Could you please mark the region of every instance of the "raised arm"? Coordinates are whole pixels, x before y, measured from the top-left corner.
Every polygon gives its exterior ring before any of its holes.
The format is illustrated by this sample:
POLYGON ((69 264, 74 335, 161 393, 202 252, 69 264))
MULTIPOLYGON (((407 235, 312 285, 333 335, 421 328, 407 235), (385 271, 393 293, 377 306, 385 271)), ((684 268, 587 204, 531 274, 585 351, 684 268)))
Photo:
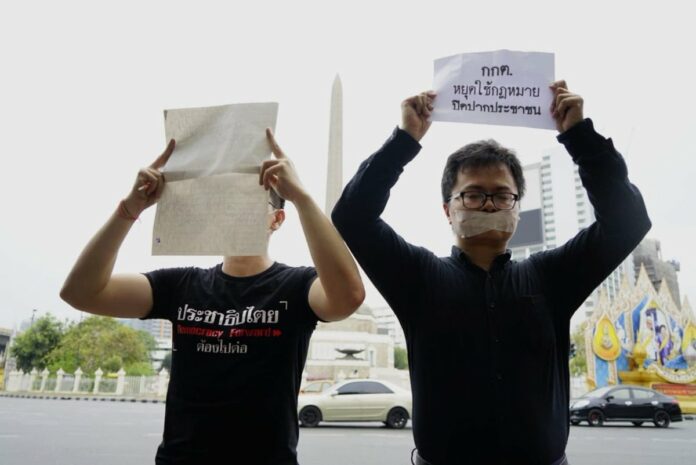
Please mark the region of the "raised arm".
POLYGON ((260 181, 266 189, 273 188, 279 196, 293 203, 296 207, 318 277, 312 284, 309 291, 309 304, 316 315, 323 321, 336 321, 350 316, 363 303, 365 292, 357 266, 343 240, 330 221, 304 189, 291 161, 284 153, 275 140, 271 130, 267 128, 267 136, 275 159, 264 162, 260 176, 260 181))
POLYGON ((426 250, 409 244, 380 218, 389 198, 391 188, 395 185, 405 165, 415 157, 421 148, 419 142, 430 126, 429 118, 435 93, 425 92, 402 101, 402 123, 381 148, 361 164, 357 172, 345 188, 332 213, 332 220, 356 258, 371 280, 393 308, 404 308, 395 303, 410 300, 410 294, 418 285, 417 273, 424 257, 433 255, 426 250))
POLYGON ((163 153, 149 166, 140 170, 129 195, 120 203, 118 208, 85 247, 69 274, 60 293, 61 298, 76 309, 100 315, 129 318, 137 318, 146 316, 152 307, 153 301, 151 287, 146 277, 140 274, 112 274, 119 249, 134 221, 144 210, 154 204, 159 198, 164 187, 164 178, 160 170, 166 163, 174 149, 175 143, 171 140, 163 153))
MULTIPOLYGON (((574 161, 579 167, 579 174, 595 212, 596 221, 562 246, 535 256, 537 265, 547 277, 550 291, 557 302, 574 311, 584 300, 631 252, 640 242, 651 226, 644 202, 638 189, 629 181, 627 167, 623 158, 616 150, 611 139, 606 139, 595 131, 591 120, 583 118, 583 101, 581 97, 568 91, 565 81, 557 81, 552 87, 556 97, 552 111, 560 133, 558 140, 563 143, 574 161)), ((563 318, 569 318, 572 314, 564 314, 563 318)))

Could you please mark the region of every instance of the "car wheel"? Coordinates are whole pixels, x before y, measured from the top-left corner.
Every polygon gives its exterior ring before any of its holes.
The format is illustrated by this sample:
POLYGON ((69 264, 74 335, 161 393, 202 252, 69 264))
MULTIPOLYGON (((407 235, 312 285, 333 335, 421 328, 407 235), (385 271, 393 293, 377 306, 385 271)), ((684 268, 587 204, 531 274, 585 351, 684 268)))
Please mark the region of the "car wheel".
POLYGON ((668 413, 663 410, 658 410, 654 416, 653 422, 656 427, 665 428, 669 427, 670 423, 670 418, 668 413))
POLYGON ((596 409, 592 409, 588 414, 588 422, 589 426, 602 426, 604 422, 604 415, 601 410, 596 409))
POLYGON ((576 426, 578 426, 580 423, 581 422, 576 420, 572 420, 570 421, 571 425, 576 426))
POLYGON ((385 423, 388 428, 401 429, 405 427, 408 421, 408 413, 402 408, 397 407, 389 411, 387 418, 385 423))
POLYGON ((632 424, 637 427, 638 427, 642 426, 643 422, 644 421, 633 421, 632 424))
POLYGON ((299 419, 301 426, 308 427, 313 427, 317 426, 322 419, 320 410, 314 406, 307 406, 302 409, 299 414, 299 419))

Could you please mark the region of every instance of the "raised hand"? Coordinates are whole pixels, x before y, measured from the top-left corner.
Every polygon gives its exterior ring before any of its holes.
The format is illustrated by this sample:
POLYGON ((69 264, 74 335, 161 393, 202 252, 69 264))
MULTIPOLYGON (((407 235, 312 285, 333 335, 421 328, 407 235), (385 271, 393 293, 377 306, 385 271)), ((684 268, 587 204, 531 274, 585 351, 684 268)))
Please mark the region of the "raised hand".
POLYGON ((275 139, 271 128, 266 128, 266 135, 275 159, 264 161, 261 167, 259 182, 267 190, 273 188, 279 196, 287 201, 294 202, 306 194, 291 160, 287 157, 279 146, 275 139))
POLYGON ((431 123, 429 119, 433 107, 432 103, 436 95, 433 91, 426 91, 414 96, 410 97, 403 101, 401 105, 402 113, 402 120, 401 129, 410 134, 416 141, 420 141, 430 127, 431 123))
POLYGON ((553 83, 550 87, 554 94, 554 98, 550 110, 556 123, 557 130, 561 133, 566 131, 579 122, 583 120, 583 98, 576 94, 571 93, 568 89, 565 80, 560 80, 553 83))
POLYGON ((149 166, 139 170, 136 180, 128 196, 124 199, 123 203, 129 215, 135 218, 144 210, 157 202, 161 195, 164 187, 165 182, 163 174, 161 170, 166 164, 168 160, 175 148, 175 142, 172 138, 163 152, 149 166))

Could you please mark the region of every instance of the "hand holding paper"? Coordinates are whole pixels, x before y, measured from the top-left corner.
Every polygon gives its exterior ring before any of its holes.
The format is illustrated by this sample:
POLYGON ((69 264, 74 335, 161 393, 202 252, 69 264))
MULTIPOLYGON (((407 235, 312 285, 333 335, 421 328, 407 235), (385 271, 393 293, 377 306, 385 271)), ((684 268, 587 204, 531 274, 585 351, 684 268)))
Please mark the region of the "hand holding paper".
POLYGON ((279 146, 274 137, 272 129, 266 127, 266 135, 275 159, 264 161, 262 165, 259 180, 259 184, 263 185, 266 190, 273 188, 280 197, 291 202, 295 202, 299 197, 307 195, 300 181, 292 161, 287 157, 279 146))
POLYGON ((517 126, 547 129, 554 129, 556 125, 549 111, 553 96, 549 86, 554 80, 554 55, 550 53, 530 52, 518 52, 507 50, 488 52, 468 53, 437 59, 434 64, 434 89, 438 96, 435 100, 431 120, 517 126))
POLYGON ((175 146, 175 140, 171 139, 164 151, 154 162, 147 167, 141 169, 138 174, 135 182, 131 191, 124 201, 125 206, 130 214, 135 217, 139 216, 144 210, 151 206, 159 200, 163 190, 165 181, 161 170, 166 164, 174 150, 175 146))
POLYGON ((564 132, 579 122, 583 120, 583 98, 576 94, 569 92, 565 80, 560 80, 555 82, 550 86, 554 93, 554 98, 550 110, 555 121, 559 133, 564 132))

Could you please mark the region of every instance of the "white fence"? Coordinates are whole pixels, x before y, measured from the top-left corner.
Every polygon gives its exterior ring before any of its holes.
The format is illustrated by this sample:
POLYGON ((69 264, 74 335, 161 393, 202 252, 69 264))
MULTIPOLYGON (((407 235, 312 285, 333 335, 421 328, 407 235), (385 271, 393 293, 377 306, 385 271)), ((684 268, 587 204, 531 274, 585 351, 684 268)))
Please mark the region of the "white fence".
POLYGON ((62 393, 139 397, 162 397, 166 395, 169 379, 169 372, 164 368, 156 376, 126 376, 124 369, 118 370, 116 378, 105 378, 102 370, 98 368, 93 377, 83 376, 83 373, 79 367, 73 374, 69 374, 60 369, 53 375, 45 368, 40 374, 35 368, 28 373, 13 371, 8 374, 5 390, 9 392, 44 393, 62 393))

